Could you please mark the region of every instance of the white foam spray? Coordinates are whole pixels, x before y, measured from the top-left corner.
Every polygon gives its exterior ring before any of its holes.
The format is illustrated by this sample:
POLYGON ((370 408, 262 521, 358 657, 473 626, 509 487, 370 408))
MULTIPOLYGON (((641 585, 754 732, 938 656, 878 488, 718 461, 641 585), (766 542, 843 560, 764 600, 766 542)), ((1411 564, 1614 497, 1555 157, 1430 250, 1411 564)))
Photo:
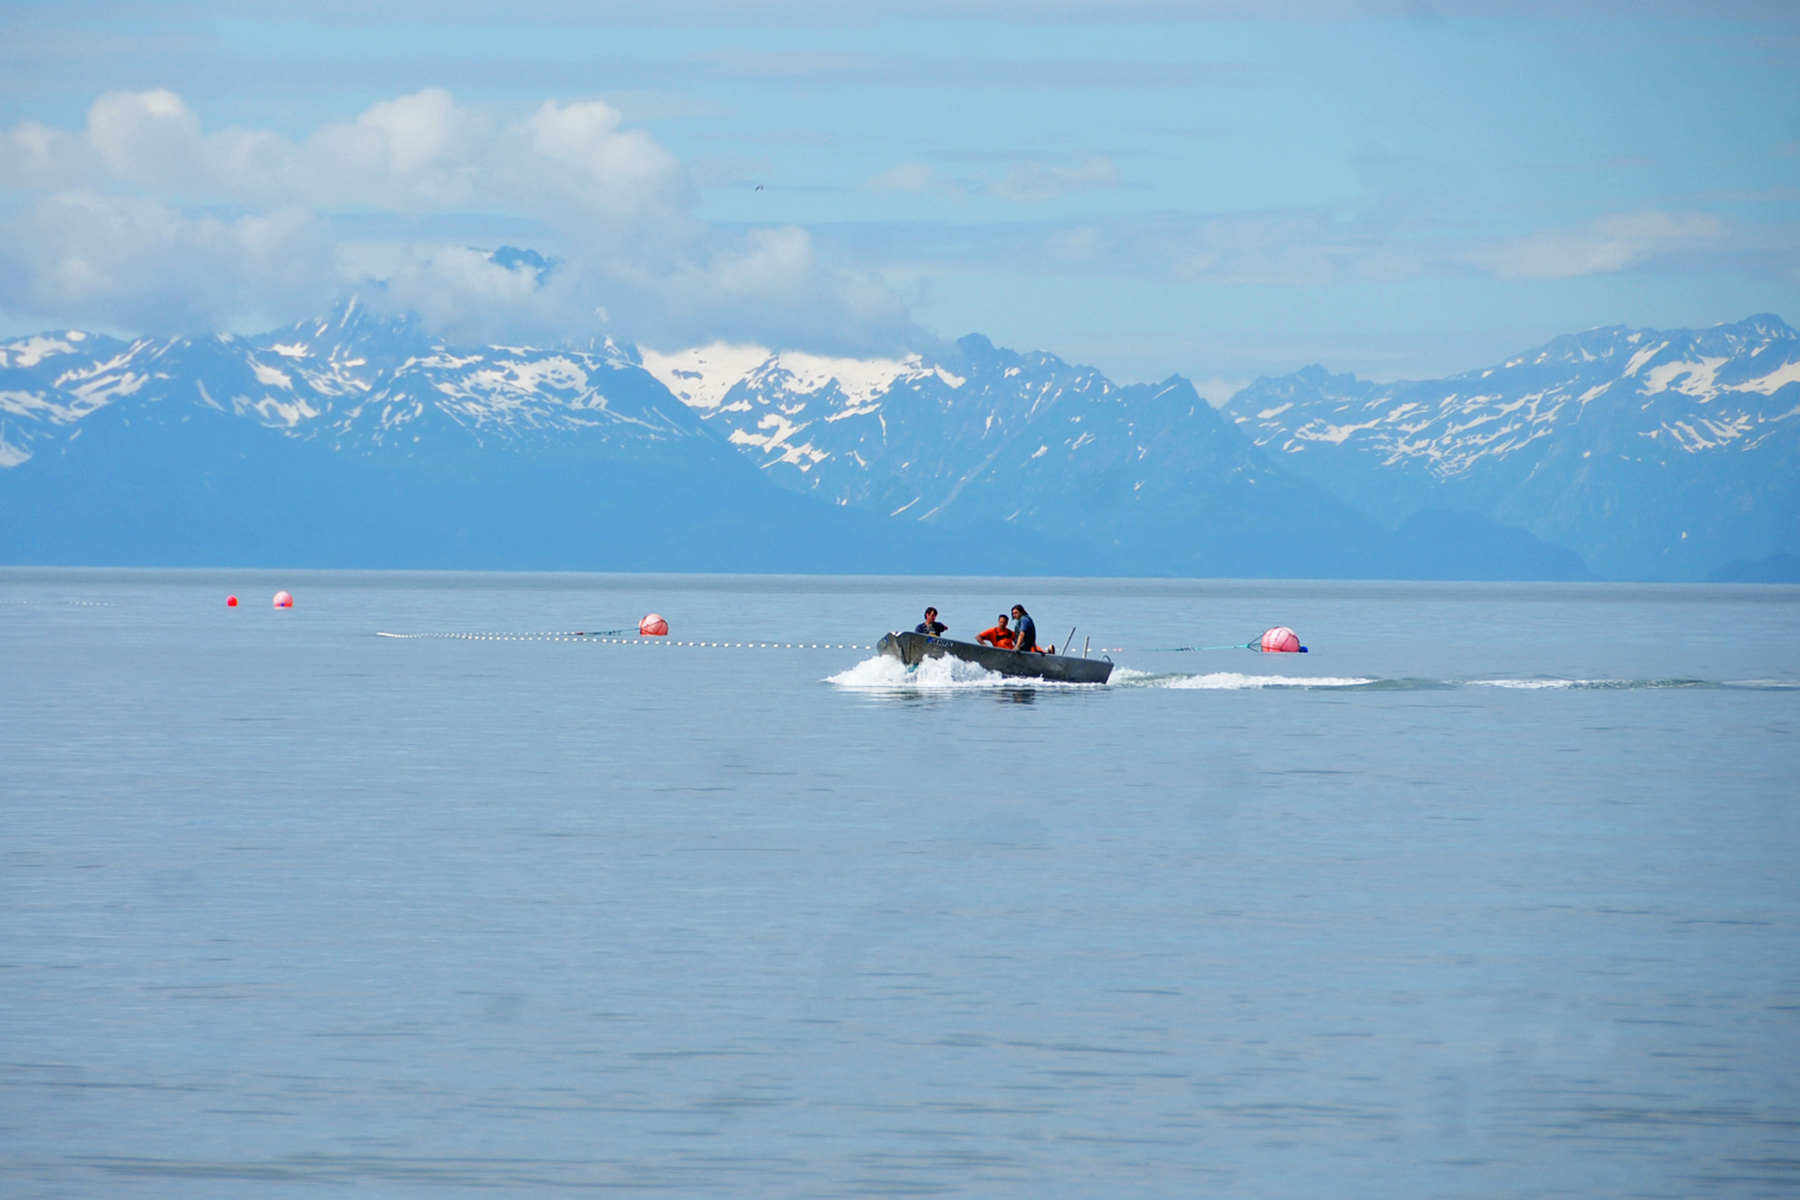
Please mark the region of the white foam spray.
POLYGON ((987 670, 977 665, 949 657, 929 658, 910 670, 897 659, 882 654, 861 661, 841 673, 829 677, 826 681, 842 687, 863 690, 932 690, 989 689, 1010 686, 1038 686, 1044 681, 1010 678, 987 670))
POLYGON ((1163 688, 1186 690, 1238 690, 1276 688, 1330 688, 1360 686, 1376 682, 1373 678, 1357 677, 1310 677, 1270 675, 1250 675, 1234 672, 1217 672, 1197 675, 1183 674, 1153 674, 1121 667, 1113 673, 1113 683, 1118 686, 1163 688))

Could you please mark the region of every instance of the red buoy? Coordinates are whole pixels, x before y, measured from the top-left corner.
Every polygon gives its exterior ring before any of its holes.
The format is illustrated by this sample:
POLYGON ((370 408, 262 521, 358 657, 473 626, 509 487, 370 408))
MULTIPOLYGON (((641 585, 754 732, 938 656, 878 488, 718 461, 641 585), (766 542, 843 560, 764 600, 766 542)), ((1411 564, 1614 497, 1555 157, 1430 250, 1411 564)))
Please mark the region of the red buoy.
POLYGON ((233 595, 228 597, 227 602, 226 601, 228 607, 237 607, 239 602, 237 596, 233 595))
POLYGON ((273 606, 277 608, 292 608, 294 604, 294 600, 291 594, 286 591, 278 591, 273 598, 273 606))
POLYGON ((1298 636, 1292 629, 1285 627, 1276 627, 1266 631, 1261 640, 1261 651, 1266 652, 1305 652, 1305 648, 1301 646, 1298 636))
POLYGON ((645 616, 640 622, 638 632, 644 636, 667 636, 669 632, 668 622, 658 614, 652 613, 645 616))

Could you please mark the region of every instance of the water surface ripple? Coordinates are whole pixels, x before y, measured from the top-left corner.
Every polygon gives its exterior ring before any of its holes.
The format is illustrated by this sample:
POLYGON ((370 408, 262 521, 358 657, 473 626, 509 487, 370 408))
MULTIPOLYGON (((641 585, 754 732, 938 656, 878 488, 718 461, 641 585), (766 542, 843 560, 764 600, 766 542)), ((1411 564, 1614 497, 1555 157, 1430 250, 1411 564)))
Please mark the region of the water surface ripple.
POLYGON ((0 829, 0 1192, 11 1198, 535 1195, 1172 1197, 1793 1196, 1800 1188, 1800 790, 1794 784, 1800 672, 1800 588, 0 571, 0 829), (1114 685, 1052 688, 967 674, 897 676, 863 647, 933 602, 963 636, 1018 600, 1060 639, 1071 624, 1105 645, 1239 642, 1286 623, 1313 648, 1308 656, 1122 654, 1114 685), (377 632, 613 630, 654 609, 694 646, 645 647, 563 635, 384 639, 377 632))

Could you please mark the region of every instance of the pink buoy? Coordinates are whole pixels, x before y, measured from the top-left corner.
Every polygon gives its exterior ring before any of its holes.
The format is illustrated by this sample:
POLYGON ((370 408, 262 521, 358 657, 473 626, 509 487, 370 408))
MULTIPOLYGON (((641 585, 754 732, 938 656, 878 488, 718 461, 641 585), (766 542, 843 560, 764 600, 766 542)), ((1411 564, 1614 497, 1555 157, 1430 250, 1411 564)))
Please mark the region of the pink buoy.
POLYGON ((641 636, 667 636, 669 632, 668 622, 658 614, 652 613, 645 616, 640 622, 638 629, 641 636))
POLYGON ((238 598, 234 595, 228 597, 226 603, 228 607, 237 607, 239 603, 238 598))
POLYGON ((1297 635, 1292 629, 1285 627, 1276 627, 1266 631, 1261 640, 1261 651, 1266 652, 1304 652, 1297 635))
POLYGON ((278 591, 273 598, 273 606, 277 608, 292 608, 294 604, 294 600, 291 594, 286 591, 278 591))

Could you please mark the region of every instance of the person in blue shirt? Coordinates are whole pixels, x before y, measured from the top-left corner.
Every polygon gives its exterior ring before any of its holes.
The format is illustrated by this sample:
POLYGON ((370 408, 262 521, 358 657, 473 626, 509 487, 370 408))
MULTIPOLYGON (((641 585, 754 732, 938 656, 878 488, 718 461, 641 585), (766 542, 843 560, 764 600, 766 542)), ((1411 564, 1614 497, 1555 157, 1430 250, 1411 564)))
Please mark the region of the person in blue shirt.
POLYGON ((933 607, 927 607, 924 612, 924 620, 916 626, 914 632, 930 636, 939 636, 946 631, 947 625, 938 621, 938 611, 933 607))
POLYGON ((1015 604, 1011 611, 1014 622, 1015 642, 1014 649, 1023 652, 1030 652, 1037 649, 1034 622, 1022 605, 1015 604))

